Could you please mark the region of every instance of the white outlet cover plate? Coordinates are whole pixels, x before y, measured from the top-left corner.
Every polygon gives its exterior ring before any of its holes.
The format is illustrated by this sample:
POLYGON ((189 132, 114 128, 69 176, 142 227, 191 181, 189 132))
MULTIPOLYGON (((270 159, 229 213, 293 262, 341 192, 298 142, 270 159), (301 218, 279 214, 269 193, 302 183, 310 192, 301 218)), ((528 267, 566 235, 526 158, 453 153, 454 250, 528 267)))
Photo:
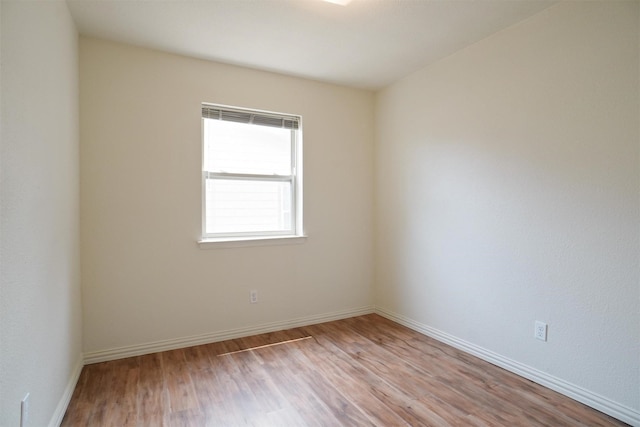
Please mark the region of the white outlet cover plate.
POLYGON ((536 321, 535 323, 534 336, 535 338, 543 341, 547 341, 547 329, 548 325, 545 323, 540 321, 536 321))

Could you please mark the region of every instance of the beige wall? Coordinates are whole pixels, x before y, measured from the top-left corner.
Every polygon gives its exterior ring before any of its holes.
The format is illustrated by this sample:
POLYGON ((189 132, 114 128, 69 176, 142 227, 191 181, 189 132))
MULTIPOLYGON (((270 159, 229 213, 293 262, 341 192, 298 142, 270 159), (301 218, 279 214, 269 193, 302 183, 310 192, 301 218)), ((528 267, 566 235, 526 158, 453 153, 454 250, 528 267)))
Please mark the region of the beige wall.
POLYGON ((81 232, 85 351, 92 352, 237 329, 368 307, 372 304, 373 93, 193 59, 81 37, 80 47, 81 105, 81 232), (304 207, 307 241, 302 244, 202 250, 197 244, 201 229, 200 171, 201 167, 200 105, 202 101, 303 115, 304 129, 304 207), (249 290, 259 291, 259 304, 249 304, 249 290))
POLYGON ((82 361, 79 265, 79 235, 78 86, 77 33, 64 2, 23 2, 1 1, 1 102, 0 244, 0 426, 19 426, 20 400, 30 392, 29 426, 44 426, 59 421, 82 361))
POLYGON ((376 298, 378 307, 446 335, 560 379, 631 411, 640 411, 639 178, 638 2, 563 2, 524 22, 465 49, 388 87, 377 96, 376 194, 377 204, 376 298), (549 323, 549 340, 545 343, 532 338, 535 319, 549 323))

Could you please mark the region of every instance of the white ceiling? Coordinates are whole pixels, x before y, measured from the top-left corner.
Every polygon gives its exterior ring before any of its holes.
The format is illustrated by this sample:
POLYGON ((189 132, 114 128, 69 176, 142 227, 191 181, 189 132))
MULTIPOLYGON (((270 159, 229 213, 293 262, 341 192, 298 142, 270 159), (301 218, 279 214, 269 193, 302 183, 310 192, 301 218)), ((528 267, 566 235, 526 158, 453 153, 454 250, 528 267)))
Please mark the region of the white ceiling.
POLYGON ((550 6, 555 1, 533 0, 353 0, 347 7, 315 0, 127 0, 67 0, 72 15, 81 34, 184 55, 367 89, 379 89, 435 61, 533 15, 550 6))

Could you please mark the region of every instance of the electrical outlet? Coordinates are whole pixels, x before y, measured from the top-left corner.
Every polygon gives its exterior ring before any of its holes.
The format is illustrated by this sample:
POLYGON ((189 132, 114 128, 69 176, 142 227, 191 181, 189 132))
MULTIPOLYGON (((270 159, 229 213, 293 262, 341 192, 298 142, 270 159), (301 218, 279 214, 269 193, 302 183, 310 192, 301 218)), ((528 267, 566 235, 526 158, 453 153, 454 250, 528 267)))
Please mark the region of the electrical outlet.
POLYGON ((258 292, 257 290, 254 290, 250 291, 250 303, 253 304, 257 303, 258 301, 258 292))
POLYGON ((534 336, 535 338, 543 341, 547 341, 547 333, 548 325, 545 323, 540 321, 536 321, 535 323, 534 336))
POLYGON ((21 407, 20 418, 20 427, 27 427, 28 425, 29 405, 29 401, 30 393, 27 393, 23 399, 21 400, 20 409, 21 407))

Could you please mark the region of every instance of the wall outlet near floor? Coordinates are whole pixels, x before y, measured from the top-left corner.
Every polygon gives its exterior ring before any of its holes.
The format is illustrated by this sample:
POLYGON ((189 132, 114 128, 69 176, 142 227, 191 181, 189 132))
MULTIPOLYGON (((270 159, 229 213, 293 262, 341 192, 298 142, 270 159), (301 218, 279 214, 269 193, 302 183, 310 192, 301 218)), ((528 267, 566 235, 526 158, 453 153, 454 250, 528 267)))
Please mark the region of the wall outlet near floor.
POLYGON ((537 339, 544 341, 547 341, 547 332, 548 326, 546 323, 539 321, 535 321, 534 337, 537 339))
POLYGON ((257 290, 254 290, 250 291, 250 303, 253 304, 257 303, 258 301, 258 292, 257 290))
POLYGON ((20 408, 21 408, 20 417, 20 427, 27 427, 28 425, 29 405, 29 401, 30 393, 27 393, 21 401, 20 408))

